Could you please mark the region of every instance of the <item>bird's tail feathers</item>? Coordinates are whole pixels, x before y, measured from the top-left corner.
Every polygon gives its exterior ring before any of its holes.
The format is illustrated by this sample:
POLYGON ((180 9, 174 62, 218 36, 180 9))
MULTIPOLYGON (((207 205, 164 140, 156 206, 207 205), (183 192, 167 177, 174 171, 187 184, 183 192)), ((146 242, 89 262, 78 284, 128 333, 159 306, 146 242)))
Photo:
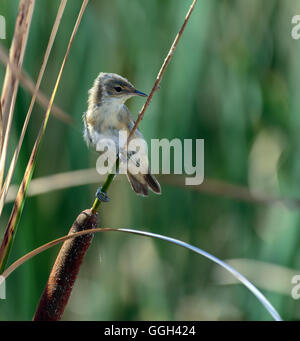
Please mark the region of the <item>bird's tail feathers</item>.
POLYGON ((161 190, 160 185, 157 180, 151 173, 147 174, 136 174, 134 175, 130 173, 127 174, 127 175, 132 188, 136 193, 143 196, 147 196, 148 194, 148 186, 154 193, 158 194, 161 194, 161 190))

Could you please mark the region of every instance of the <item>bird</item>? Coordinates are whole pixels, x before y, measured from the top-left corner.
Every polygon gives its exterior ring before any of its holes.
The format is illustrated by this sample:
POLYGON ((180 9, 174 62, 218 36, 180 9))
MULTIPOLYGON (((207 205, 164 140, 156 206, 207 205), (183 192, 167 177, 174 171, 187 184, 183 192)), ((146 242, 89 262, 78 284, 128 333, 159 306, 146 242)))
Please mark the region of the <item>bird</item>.
MULTIPOLYGON (((84 132, 84 138, 88 146, 97 150, 97 145, 104 139, 112 139, 116 145, 120 157, 120 150, 125 146, 120 146, 119 137, 120 131, 124 131, 129 135, 135 123, 134 118, 125 104, 128 99, 134 96, 148 97, 146 94, 138 90, 125 78, 115 73, 110 73, 100 72, 88 93, 88 106, 87 111, 83 114, 84 132)), ((159 183, 156 178, 152 175, 148 166, 148 158, 147 153, 142 151, 143 157, 147 162, 147 167, 146 171, 131 172, 127 169, 127 177, 134 192, 142 196, 148 196, 148 188, 157 194, 161 194, 161 188, 159 183)), ((125 158, 129 162, 134 163, 135 166, 139 167, 139 161, 135 160, 134 156, 135 152, 127 152, 125 158)), ((97 191, 96 196, 101 201, 110 201, 106 193, 102 192, 100 187, 97 191)), ((143 135, 137 128, 131 139, 138 138, 144 140, 143 135)))

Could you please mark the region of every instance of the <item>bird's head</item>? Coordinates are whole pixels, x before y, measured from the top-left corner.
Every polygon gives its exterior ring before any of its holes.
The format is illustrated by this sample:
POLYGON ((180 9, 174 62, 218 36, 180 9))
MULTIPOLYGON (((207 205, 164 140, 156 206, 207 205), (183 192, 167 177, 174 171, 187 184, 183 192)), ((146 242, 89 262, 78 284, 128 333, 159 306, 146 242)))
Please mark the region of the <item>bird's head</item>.
POLYGON ((94 85, 90 92, 91 95, 93 95, 94 104, 100 104, 108 100, 110 101, 112 100, 117 101, 121 103, 125 103, 128 99, 134 96, 138 96, 147 97, 147 95, 140 91, 139 91, 126 79, 117 74, 111 73, 103 73, 101 72, 95 81, 94 85))

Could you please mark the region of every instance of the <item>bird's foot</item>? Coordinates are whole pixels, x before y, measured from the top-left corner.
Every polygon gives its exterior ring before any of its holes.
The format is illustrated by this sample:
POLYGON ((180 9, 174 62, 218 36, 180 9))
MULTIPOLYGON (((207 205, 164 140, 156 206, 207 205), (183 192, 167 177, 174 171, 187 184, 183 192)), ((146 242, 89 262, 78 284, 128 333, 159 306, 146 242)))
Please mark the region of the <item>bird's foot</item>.
POLYGON ((96 195, 95 195, 98 199, 99 201, 104 202, 109 202, 110 200, 110 199, 107 194, 103 191, 102 192, 102 188, 100 186, 97 190, 96 195))

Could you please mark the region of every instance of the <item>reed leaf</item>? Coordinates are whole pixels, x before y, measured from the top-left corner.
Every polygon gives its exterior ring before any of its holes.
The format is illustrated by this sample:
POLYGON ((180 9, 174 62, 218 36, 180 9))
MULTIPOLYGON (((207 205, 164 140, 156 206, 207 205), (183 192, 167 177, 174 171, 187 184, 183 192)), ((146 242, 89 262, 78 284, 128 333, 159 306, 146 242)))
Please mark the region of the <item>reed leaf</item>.
MULTIPOLYGON (((11 125, 13 117, 14 109, 17 93, 19 83, 17 78, 13 74, 8 64, 6 69, 6 73, 2 90, 1 98, 2 114, 2 136, 3 143, 0 147, 1 152, 0 163, 0 188, 2 187, 3 177, 4 177, 5 163, 10 132, 11 125)), ((35 4, 35 0, 20 0, 19 8, 15 28, 14 34, 10 50, 10 59, 11 63, 16 65, 18 69, 22 66, 28 36, 33 12, 35 4)))
MULTIPOLYGON (((205 178, 204 182, 200 185, 190 186, 185 186, 185 175, 158 175, 158 178, 161 183, 174 187, 178 187, 183 189, 186 191, 191 191, 218 197, 222 197, 242 202, 246 202, 258 205, 273 205, 277 203, 281 203, 287 206, 289 209, 296 210, 300 210, 300 199, 273 195, 263 192, 253 194, 248 187, 231 183, 229 182, 211 178, 205 178)), ((104 175, 98 174, 95 168, 90 168, 58 173, 33 179, 32 180, 26 196, 35 196, 59 190, 91 184, 104 183, 106 179, 104 175)), ((6 203, 14 201, 16 197, 18 189, 17 185, 14 184, 10 186, 6 199, 6 203)))
POLYGON ((16 230, 22 211, 26 197, 26 193, 33 174, 34 168, 36 163, 36 159, 39 149, 48 121, 51 111, 52 105, 54 101, 64 68, 73 42, 86 7, 88 3, 88 0, 83 0, 82 5, 72 32, 57 78, 50 100, 49 105, 40 130, 36 140, 29 160, 26 168, 25 173, 16 198, 6 229, 0 248, 0 273, 3 272, 16 232, 16 230))
POLYGON ((163 235, 134 229, 118 228, 120 229, 110 228, 95 228, 86 230, 64 236, 43 245, 30 252, 16 261, 3 272, 1 276, 5 279, 15 270, 20 266, 33 257, 58 244, 70 239, 91 233, 112 231, 113 232, 123 232, 162 240, 189 250, 206 258, 219 265, 220 266, 232 275, 241 283, 251 291, 259 301, 266 309, 275 321, 282 321, 280 315, 266 297, 244 276, 230 265, 213 255, 197 247, 183 241, 163 235))
POLYGON ((19 140, 11 161, 7 175, 1 192, 0 199, 0 216, 4 206, 5 200, 14 172, 20 151, 28 125, 38 92, 44 73, 49 57, 52 48, 61 20, 67 1, 68 0, 61 0, 60 4, 54 24, 52 30, 43 60, 35 87, 31 102, 25 119, 19 140))

